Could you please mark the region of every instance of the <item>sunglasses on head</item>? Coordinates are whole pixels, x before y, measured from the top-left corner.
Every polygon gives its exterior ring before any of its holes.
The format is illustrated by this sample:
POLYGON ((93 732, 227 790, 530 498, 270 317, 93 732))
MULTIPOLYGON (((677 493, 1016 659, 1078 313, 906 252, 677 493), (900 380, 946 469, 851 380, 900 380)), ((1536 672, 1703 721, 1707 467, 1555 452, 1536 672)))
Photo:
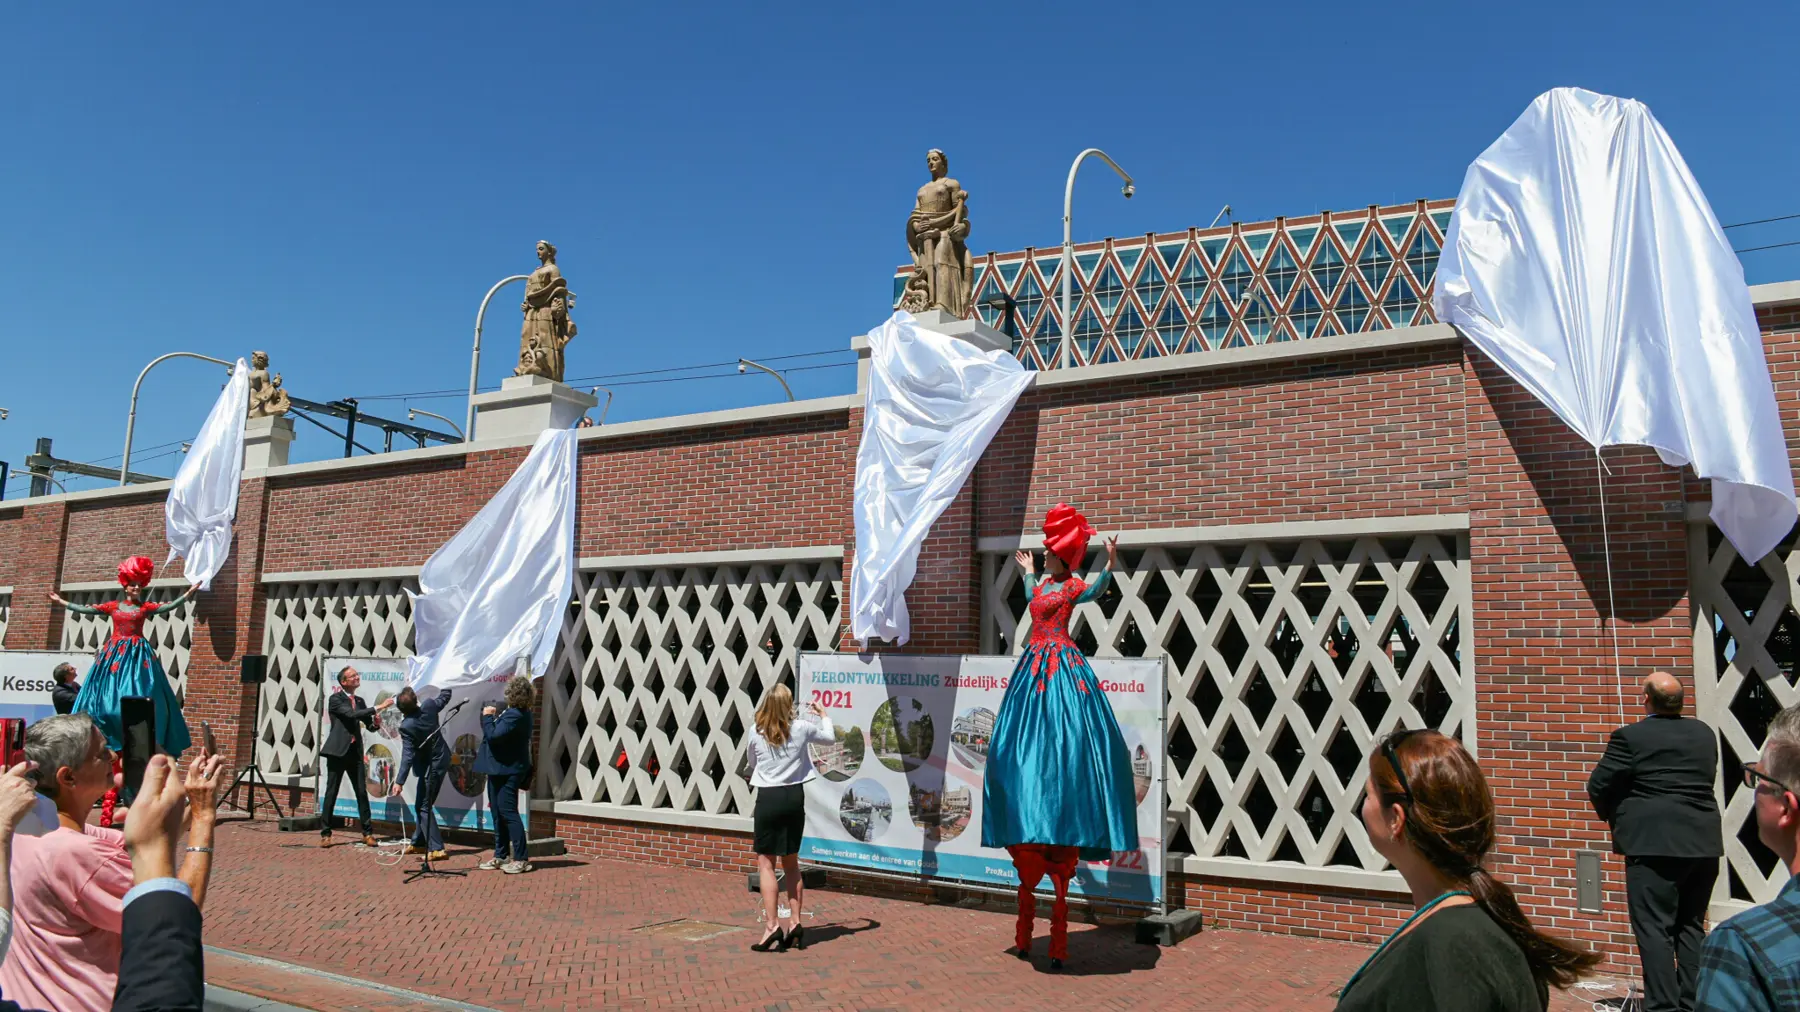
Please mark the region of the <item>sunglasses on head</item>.
POLYGON ((1745 785, 1752 788, 1759 786, 1759 781, 1771 784, 1781 792, 1786 793, 1800 793, 1794 789, 1755 768, 1755 763, 1747 762, 1740 765, 1745 785))
MULTIPOLYGON (((1414 801, 1402 767, 1398 759, 1396 750, 1398 745, 1412 735, 1425 729, 1416 728, 1397 730, 1391 733, 1381 743, 1381 752, 1394 774, 1399 786, 1399 804, 1408 805, 1414 801)), ((1365 798, 1373 786, 1372 784, 1364 789, 1365 798)))

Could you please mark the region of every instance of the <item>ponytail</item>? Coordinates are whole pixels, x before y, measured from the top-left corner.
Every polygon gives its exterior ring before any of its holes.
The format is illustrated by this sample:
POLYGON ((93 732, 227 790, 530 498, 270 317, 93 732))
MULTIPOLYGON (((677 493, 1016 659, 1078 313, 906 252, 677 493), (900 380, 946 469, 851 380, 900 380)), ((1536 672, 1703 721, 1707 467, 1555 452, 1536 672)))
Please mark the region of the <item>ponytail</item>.
POLYGON ((1534 977, 1546 985, 1566 989, 1601 961, 1599 954, 1536 930, 1519 905, 1511 889, 1478 865, 1468 877, 1469 890, 1477 905, 1516 943, 1524 954, 1534 977))
MULTIPOLYGON (((1405 806, 1404 834, 1411 847, 1447 877, 1466 885, 1474 901, 1520 948, 1536 981, 1564 990, 1600 962, 1601 955, 1536 929, 1525 914, 1511 889, 1481 865, 1494 843, 1495 811, 1492 796, 1478 765, 1456 740, 1433 730, 1405 734, 1385 750, 1402 764, 1412 803, 1405 806)), ((1380 751, 1370 761, 1370 788, 1392 804, 1404 799, 1398 776, 1380 751)))

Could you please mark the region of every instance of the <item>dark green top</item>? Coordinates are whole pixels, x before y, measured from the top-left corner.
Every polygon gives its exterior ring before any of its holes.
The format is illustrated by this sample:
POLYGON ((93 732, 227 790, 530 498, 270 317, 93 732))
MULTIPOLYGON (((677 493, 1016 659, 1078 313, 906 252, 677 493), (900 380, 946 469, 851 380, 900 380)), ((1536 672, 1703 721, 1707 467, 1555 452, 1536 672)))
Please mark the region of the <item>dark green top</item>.
POLYGON ((1521 948, 1476 904, 1439 909, 1379 953, 1339 1001, 1338 1012, 1545 1012, 1548 1008, 1548 988, 1534 979, 1521 948))

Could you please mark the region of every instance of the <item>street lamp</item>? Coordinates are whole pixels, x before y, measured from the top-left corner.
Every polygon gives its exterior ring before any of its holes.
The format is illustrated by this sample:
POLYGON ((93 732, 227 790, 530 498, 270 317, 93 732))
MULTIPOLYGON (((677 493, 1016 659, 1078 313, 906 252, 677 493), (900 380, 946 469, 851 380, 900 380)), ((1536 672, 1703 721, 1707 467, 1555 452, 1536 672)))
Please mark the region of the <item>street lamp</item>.
POLYGON ((1002 333, 1016 344, 1019 340, 1014 328, 1014 313, 1017 303, 1012 297, 1004 292, 996 291, 983 301, 985 305, 1001 314, 1002 333))
POLYGON ((754 368, 773 376, 782 386, 789 402, 795 401, 795 397, 787 381, 776 371, 766 366, 748 359, 740 358, 738 362, 738 372, 744 375, 747 367, 754 368))
POLYGON ((483 321, 489 302, 499 289, 510 283, 529 280, 529 275, 515 275, 503 279, 495 284, 488 291, 479 306, 475 327, 469 386, 469 397, 465 428, 460 432, 465 432, 464 441, 471 441, 474 437, 476 413, 473 398, 476 394, 477 388, 483 321))
POLYGON ((1062 338, 1058 358, 1058 367, 1069 366, 1072 325, 1070 314, 1071 281, 1074 270, 1072 235, 1072 193, 1078 171, 1083 161, 1090 156, 1099 156, 1126 182, 1121 191, 1126 200, 1134 195, 1135 189, 1132 177, 1121 168, 1104 152, 1096 148, 1089 148, 1082 151, 1075 159, 1070 169, 1065 190, 1063 261, 1063 275, 1061 288, 1062 338))
POLYGON ((178 357, 188 357, 202 360, 225 366, 228 371, 234 370, 234 364, 223 360, 195 353, 181 352, 172 352, 156 358, 145 367, 137 379, 132 392, 119 481, 120 487, 128 484, 136 411, 140 387, 145 377, 155 366, 168 359, 178 357))
POLYGON ((450 419, 442 415, 420 409, 408 407, 408 421, 416 420, 416 415, 424 415, 438 420, 449 426, 457 435, 459 439, 463 439, 463 431, 450 419))

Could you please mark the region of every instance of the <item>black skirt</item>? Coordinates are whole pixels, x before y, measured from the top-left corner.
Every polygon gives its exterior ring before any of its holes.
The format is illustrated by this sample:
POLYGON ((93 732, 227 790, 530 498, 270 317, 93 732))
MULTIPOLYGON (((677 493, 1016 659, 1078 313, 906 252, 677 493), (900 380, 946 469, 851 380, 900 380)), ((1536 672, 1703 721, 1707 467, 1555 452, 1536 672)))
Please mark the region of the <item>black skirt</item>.
POLYGON ((804 784, 794 784, 758 788, 753 812, 754 850, 758 855, 783 856, 799 853, 805 825, 804 784))

